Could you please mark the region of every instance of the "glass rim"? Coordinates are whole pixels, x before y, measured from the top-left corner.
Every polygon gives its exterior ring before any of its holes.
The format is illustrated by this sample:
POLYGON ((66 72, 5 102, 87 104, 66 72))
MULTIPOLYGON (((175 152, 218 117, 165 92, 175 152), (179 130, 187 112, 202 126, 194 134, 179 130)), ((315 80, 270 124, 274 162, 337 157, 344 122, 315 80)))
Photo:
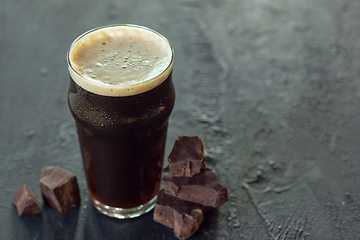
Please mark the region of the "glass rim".
MULTIPOLYGON (((101 85, 95 81, 94 82, 91 78, 87 78, 77 71, 73 66, 71 62, 70 57, 71 51, 76 44, 82 39, 92 33, 103 29, 120 27, 124 27, 144 30, 152 33, 163 39, 168 45, 170 49, 171 54, 171 58, 168 65, 159 73, 155 76, 151 78, 145 80, 144 82, 127 85, 127 87, 135 87, 151 81, 159 77, 165 73, 169 71, 170 68, 172 68, 174 60, 174 50, 169 40, 164 36, 158 32, 150 28, 144 26, 133 24, 112 24, 108 25, 105 25, 94 28, 84 32, 75 39, 71 44, 67 52, 67 63, 70 73, 70 69, 79 77, 83 79, 90 84, 101 85)), ((119 86, 105 84, 101 84, 103 86, 107 86, 115 88, 119 88, 119 86)), ((132 96, 134 94, 127 94, 132 96)), ((162 83, 162 80, 158 85, 162 83)), ((169 76, 171 74, 171 70, 170 72, 169 76)), ((126 94, 123 96, 128 96, 126 94)), ((164 80, 168 77, 167 76, 164 80)), ((124 86, 120 87, 121 88, 124 86)), ((153 88, 149 89, 150 90, 153 88)), ((113 95, 116 96, 118 95, 113 95)))

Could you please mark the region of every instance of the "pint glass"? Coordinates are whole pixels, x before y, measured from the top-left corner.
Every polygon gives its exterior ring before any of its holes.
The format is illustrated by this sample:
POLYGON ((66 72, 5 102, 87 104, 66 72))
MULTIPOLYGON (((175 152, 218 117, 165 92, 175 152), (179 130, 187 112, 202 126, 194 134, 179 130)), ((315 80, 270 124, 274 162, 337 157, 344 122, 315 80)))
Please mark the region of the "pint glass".
POLYGON ((68 94, 68 100, 71 113, 75 120, 90 199, 95 207, 103 214, 118 218, 130 218, 139 216, 149 211, 153 208, 159 188, 163 162, 168 120, 174 106, 175 94, 172 78, 173 50, 166 38, 151 29, 134 25, 110 25, 91 30, 78 37, 72 44, 67 55, 68 67, 70 75, 70 86, 68 94))

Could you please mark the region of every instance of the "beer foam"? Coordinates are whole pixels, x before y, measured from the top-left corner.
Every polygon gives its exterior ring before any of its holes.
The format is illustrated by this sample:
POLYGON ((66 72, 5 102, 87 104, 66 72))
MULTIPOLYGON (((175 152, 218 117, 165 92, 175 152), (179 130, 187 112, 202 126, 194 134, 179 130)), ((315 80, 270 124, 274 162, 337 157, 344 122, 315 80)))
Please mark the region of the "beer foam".
POLYGON ((68 63, 70 76, 81 87, 89 91, 100 95, 109 96, 127 96, 139 94, 145 92, 154 88, 163 82, 170 74, 172 70, 173 60, 173 51, 169 42, 161 35, 147 28, 138 26, 128 25, 111 25, 88 31, 75 40, 71 46, 68 55, 68 63))

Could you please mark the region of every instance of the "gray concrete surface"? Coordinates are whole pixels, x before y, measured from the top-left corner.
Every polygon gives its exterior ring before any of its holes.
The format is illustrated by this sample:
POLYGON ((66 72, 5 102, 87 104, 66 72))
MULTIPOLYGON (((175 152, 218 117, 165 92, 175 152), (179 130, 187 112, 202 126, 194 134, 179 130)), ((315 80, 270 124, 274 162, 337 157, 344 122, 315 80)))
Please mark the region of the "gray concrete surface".
POLYGON ((173 76, 177 94, 176 104, 170 121, 166 152, 168 156, 177 135, 199 135, 203 140, 209 165, 217 172, 222 183, 228 187, 230 199, 228 203, 207 213, 199 231, 190 239, 360 239, 360 126, 360 0, 273 0, 210 0, 200 1, 190 0, 174 1, 152 0, 121 1, 117 0, 92 1, 48 0, 20 1, 0 0, 0 216, 0 239, 176 239, 171 230, 152 221, 152 213, 133 220, 116 220, 101 215, 92 207, 86 193, 86 186, 74 124, 67 105, 67 93, 69 81, 66 62, 66 52, 72 40, 85 31, 98 26, 114 23, 133 23, 153 28, 167 37, 175 48, 175 62, 173 76), (42 166, 55 165, 69 169, 78 176, 82 197, 82 205, 62 215, 43 203, 38 185, 42 166), (11 198, 24 182, 42 202, 43 214, 29 217, 18 217, 11 198))

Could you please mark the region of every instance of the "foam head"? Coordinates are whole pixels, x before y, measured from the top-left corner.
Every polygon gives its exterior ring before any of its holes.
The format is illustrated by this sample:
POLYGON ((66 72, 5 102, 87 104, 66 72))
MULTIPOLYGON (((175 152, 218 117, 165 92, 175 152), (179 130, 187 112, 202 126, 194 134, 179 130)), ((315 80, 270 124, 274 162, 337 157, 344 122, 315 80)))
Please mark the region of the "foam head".
POLYGON ((170 74, 172 70, 173 60, 173 50, 167 39, 158 33, 150 29, 144 27, 133 25, 110 25, 91 30, 78 37, 72 44, 68 53, 68 66, 70 75, 77 84, 88 91, 101 95, 108 96, 127 96, 139 94, 150 90, 162 83, 170 74))

